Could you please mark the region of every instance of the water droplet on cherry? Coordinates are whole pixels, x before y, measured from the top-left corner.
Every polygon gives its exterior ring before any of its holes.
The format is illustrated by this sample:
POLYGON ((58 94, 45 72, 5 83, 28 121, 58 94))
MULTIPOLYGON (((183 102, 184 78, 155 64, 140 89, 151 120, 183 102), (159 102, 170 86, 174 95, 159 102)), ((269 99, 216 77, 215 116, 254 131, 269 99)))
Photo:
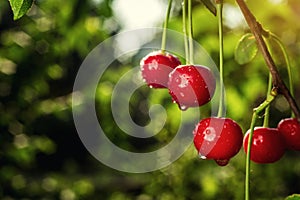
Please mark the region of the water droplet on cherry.
POLYGON ((188 107, 184 105, 181 105, 179 106, 180 110, 184 111, 187 110, 188 107))
POLYGON ((215 160, 216 163, 220 166, 226 166, 229 162, 229 160, 225 159, 223 160, 215 160))

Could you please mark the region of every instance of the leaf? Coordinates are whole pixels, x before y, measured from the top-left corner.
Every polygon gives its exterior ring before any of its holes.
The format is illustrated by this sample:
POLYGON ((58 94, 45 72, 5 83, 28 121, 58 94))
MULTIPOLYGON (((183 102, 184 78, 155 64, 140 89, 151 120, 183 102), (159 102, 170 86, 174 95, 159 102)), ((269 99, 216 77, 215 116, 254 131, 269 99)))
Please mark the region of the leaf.
POLYGON ((217 14, 216 8, 215 5, 210 1, 212 0, 201 0, 202 2, 210 12, 216 16, 217 14))
POLYGON ((300 200, 300 194, 294 194, 292 195, 291 195, 284 199, 287 200, 300 200))
POLYGON ((27 12, 31 7, 33 3, 33 0, 9 0, 10 5, 12 9, 14 16, 14 20, 16 20, 20 18, 27 13, 27 12))
POLYGON ((235 55, 235 60, 240 64, 244 64, 248 63, 253 60, 256 55, 258 51, 258 48, 254 36, 250 33, 243 35, 242 37, 239 41, 236 47, 234 57, 235 55))

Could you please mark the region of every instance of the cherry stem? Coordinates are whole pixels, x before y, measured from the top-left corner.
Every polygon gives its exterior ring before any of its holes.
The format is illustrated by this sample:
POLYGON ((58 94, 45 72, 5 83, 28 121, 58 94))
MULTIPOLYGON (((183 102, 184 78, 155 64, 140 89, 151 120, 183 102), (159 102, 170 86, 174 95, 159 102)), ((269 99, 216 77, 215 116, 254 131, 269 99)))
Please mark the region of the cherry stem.
POLYGON ((223 117, 224 103, 225 100, 224 95, 224 82, 223 84, 224 68, 223 64, 224 62, 224 57, 223 38, 223 1, 221 0, 217 1, 216 0, 217 6, 218 21, 219 39, 219 62, 220 86, 220 99, 218 111, 218 117, 223 117))
POLYGON ((300 111, 295 100, 279 75, 279 74, 274 61, 270 54, 270 53, 264 40, 262 36, 267 32, 262 28, 262 27, 260 23, 258 23, 255 17, 251 12, 245 3, 244 0, 236 0, 236 1, 240 8, 248 25, 256 40, 259 48, 267 65, 272 76, 273 83, 273 87, 277 88, 279 93, 283 94, 290 106, 298 121, 300 122, 300 111))
POLYGON ((250 159, 251 146, 253 138, 253 134, 255 125, 258 115, 257 116, 256 112, 253 112, 250 128, 250 132, 249 134, 247 147, 246 162, 246 169, 245 186, 245 200, 249 200, 250 198, 250 162, 251 164, 250 159))
POLYGON ((183 27, 184 41, 185 52, 186 64, 189 64, 189 48, 187 34, 186 16, 186 2, 187 4, 186 0, 183 0, 182 5, 182 23, 183 27))
POLYGON ((277 93, 276 88, 272 88, 274 89, 268 94, 266 100, 256 108, 253 109, 253 113, 250 127, 250 131, 248 141, 247 148, 246 165, 246 169, 245 188, 245 200, 249 200, 250 198, 250 158, 252 142, 253 138, 253 134, 257 118, 258 118, 260 113, 264 110, 269 107, 270 103, 274 100, 277 95, 277 93))
POLYGON ((190 60, 189 62, 190 64, 194 64, 194 59, 193 59, 194 57, 193 52, 194 54, 193 43, 193 33, 192 16, 192 0, 188 0, 188 29, 189 33, 188 31, 189 45, 189 60, 190 60))
MULTIPOLYGON (((284 45, 277 35, 276 35, 272 33, 270 33, 271 37, 275 40, 280 47, 282 52, 284 56, 285 61, 287 69, 289 81, 289 89, 292 97, 294 97, 294 93, 293 82, 291 66, 288 54, 286 49, 284 45)), ((292 118, 296 117, 295 116, 294 112, 292 112, 291 115, 292 118)))
POLYGON ((167 12, 164 23, 163 28, 162 39, 161 46, 161 50, 163 54, 165 53, 166 43, 166 38, 167 30, 169 19, 170 14, 172 5, 172 0, 169 0, 167 11, 167 12))
MULTIPOLYGON (((264 120, 263 125, 263 127, 269 127, 269 120, 270 110, 270 106, 267 106, 265 110, 264 120)), ((268 84, 267 93, 267 97, 270 93, 271 95, 272 89, 272 78, 271 73, 269 73, 268 84)))

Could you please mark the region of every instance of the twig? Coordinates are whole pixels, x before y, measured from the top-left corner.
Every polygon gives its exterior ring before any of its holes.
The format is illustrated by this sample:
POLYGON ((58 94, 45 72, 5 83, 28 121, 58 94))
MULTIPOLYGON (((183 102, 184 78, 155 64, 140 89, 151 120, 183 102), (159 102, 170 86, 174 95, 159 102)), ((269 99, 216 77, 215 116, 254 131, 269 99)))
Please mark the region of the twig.
POLYGON ((279 75, 279 74, 274 61, 272 57, 262 36, 267 32, 263 30, 263 29, 260 23, 258 22, 245 3, 244 0, 236 0, 236 1, 240 8, 250 29, 254 36, 257 42, 259 48, 267 65, 272 76, 273 81, 273 85, 276 89, 277 87, 278 92, 284 96, 288 102, 298 121, 300 122, 300 112, 299 108, 296 103, 295 99, 292 96, 289 90, 279 75))

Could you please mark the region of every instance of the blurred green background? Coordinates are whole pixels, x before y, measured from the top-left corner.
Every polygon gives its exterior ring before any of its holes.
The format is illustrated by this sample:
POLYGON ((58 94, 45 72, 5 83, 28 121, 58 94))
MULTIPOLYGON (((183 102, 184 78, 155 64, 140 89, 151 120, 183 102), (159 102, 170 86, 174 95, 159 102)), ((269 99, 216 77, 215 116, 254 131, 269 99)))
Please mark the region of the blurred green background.
MULTIPOLYGON (((0 181, 0 199, 8 200, 17 199, 41 199, 45 200, 56 199, 66 200, 81 199, 110 199, 114 200, 133 199, 141 200, 226 199, 244 199, 245 155, 243 150, 231 160, 229 165, 221 168, 212 161, 199 159, 193 146, 179 159, 171 165, 161 170, 142 174, 131 174, 114 170, 102 164, 89 154, 81 142, 75 129, 72 114, 72 89, 76 74, 82 62, 89 52, 101 42, 120 31, 147 26, 161 27, 165 13, 167 1, 142 0, 138 1, 128 0, 37 0, 29 12, 19 20, 13 22, 13 16, 8 1, 0 1, 0 181)), ((268 72, 262 57, 258 54, 253 62, 240 66, 234 59, 235 46, 242 35, 249 31, 234 1, 225 1, 224 19, 225 27, 225 78, 227 117, 232 118, 240 124, 244 132, 249 128, 252 109, 264 100, 267 87, 268 72)), ((110 103, 113 86, 124 73, 133 67, 131 60, 115 61, 100 81, 96 100, 97 110, 103 117, 100 122, 109 138, 120 147, 139 152, 155 149, 171 140, 178 127, 176 115, 180 114, 176 105, 171 103, 167 90, 151 90, 145 86, 135 93, 130 103, 132 107, 145 107, 145 102, 160 103, 168 109, 168 117, 166 127, 153 138, 145 140, 130 137, 124 133, 114 124, 110 108, 110 103)), ((254 14, 264 27, 279 36, 287 48, 293 68, 296 101, 300 106, 300 22, 300 5, 298 0, 272 0, 260 1, 246 1, 254 14)), ((273 164, 263 165, 252 164, 251 177, 251 194, 253 199, 282 199, 291 194, 300 192, 300 153, 288 151, 281 160, 273 164)), ((214 60, 218 64, 218 42, 217 19, 198 1, 194 1, 193 8, 194 30, 195 40, 203 46, 214 60)), ((289 107, 284 98, 279 96, 271 106, 270 126, 274 128, 281 119, 290 116, 289 107)), ((169 28, 181 32, 181 0, 176 0, 173 5, 169 28)), ((273 54, 283 79, 287 82, 287 75, 282 54, 274 48, 273 54)), ((131 113, 138 124, 146 124, 149 119, 148 113, 143 111, 131 113)), ((203 114, 209 114, 208 107, 203 107, 203 114)))

